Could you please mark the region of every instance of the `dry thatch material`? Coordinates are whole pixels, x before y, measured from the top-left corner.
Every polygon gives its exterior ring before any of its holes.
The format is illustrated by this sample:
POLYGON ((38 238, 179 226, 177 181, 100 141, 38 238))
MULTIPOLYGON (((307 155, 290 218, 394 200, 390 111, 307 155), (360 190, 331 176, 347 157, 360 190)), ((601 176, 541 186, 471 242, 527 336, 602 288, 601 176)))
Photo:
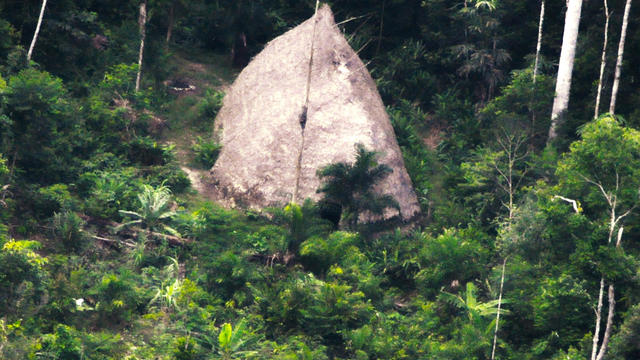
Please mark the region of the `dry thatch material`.
POLYGON ((329 163, 354 161, 356 144, 361 142, 367 149, 379 152, 379 162, 390 166, 394 171, 378 187, 377 192, 391 194, 400 204, 402 219, 412 218, 420 209, 389 119, 374 82, 363 63, 349 45, 336 25, 330 8, 325 5, 310 19, 270 42, 241 73, 225 97, 223 106, 216 120, 216 133, 223 145, 221 153, 211 172, 211 197, 225 205, 257 208, 285 204, 293 200, 300 202, 306 198, 318 200, 322 195, 315 193, 320 184, 316 171, 329 163))

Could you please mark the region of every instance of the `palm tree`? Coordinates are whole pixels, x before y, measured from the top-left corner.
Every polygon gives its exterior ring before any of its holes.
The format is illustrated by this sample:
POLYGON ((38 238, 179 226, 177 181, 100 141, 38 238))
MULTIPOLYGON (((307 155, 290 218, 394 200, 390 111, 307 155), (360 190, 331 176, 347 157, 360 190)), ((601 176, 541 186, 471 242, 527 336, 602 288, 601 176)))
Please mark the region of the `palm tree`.
POLYGON ((178 308, 178 304, 177 302, 182 286, 182 282, 179 277, 179 264, 176 258, 169 257, 169 264, 165 266, 162 272, 162 279, 159 285, 153 287, 155 294, 149 304, 159 303, 162 308, 178 308))
POLYGON ((488 349, 491 344, 491 332, 494 331, 493 337, 494 341, 491 353, 491 359, 495 359, 495 351, 497 339, 497 324, 499 317, 490 321, 488 320, 497 314, 508 314, 507 310, 501 309, 501 305, 509 302, 501 298, 497 300, 491 300, 487 302, 479 302, 476 295, 477 287, 471 282, 466 283, 466 290, 462 296, 449 293, 443 291, 442 296, 444 300, 465 311, 468 317, 468 323, 463 323, 461 332, 467 339, 466 341, 476 341, 480 347, 488 349))
POLYGON ((328 165, 318 171, 317 175, 322 179, 327 178, 327 180, 316 192, 325 194, 323 202, 339 206, 342 211, 342 219, 347 223, 349 227, 353 227, 357 224, 360 214, 364 212, 369 212, 374 215, 382 215, 386 209, 391 208, 401 211, 398 202, 390 195, 382 195, 375 193, 373 189, 374 185, 387 176, 393 171, 389 166, 376 163, 377 152, 369 151, 361 144, 356 144, 356 161, 352 164, 341 162, 328 165))
MULTIPOLYGON (((493 300, 486 302, 479 302, 476 295, 477 287, 471 282, 466 283, 466 290, 464 294, 464 299, 462 296, 444 292, 443 293, 444 298, 458 308, 464 309, 467 313, 468 317, 471 322, 475 322, 483 318, 487 318, 496 315, 498 311, 502 314, 508 314, 507 310, 498 310, 498 306, 499 300, 493 300)), ((504 299, 500 301, 503 304, 509 302, 504 299)))
POLYGON ((309 199, 306 199, 302 206, 294 203, 290 203, 281 211, 273 214, 288 228, 288 234, 287 251, 294 254, 298 252, 300 244, 310 237, 326 233, 329 230, 327 222, 319 217, 319 213, 318 206, 309 199))
POLYGON ((221 355, 223 359, 228 359, 245 358, 252 355, 254 355, 258 352, 254 351, 248 350, 254 343, 258 341, 260 337, 255 332, 250 329, 247 329, 246 322, 243 318, 234 328, 228 323, 223 324, 219 334, 217 347, 219 355, 221 355))
POLYGON ((116 231, 128 226, 135 225, 140 225, 150 231, 164 231, 176 236, 179 236, 178 232, 164 223, 168 221, 177 213, 170 209, 171 203, 171 193, 170 189, 163 185, 156 188, 149 185, 143 185, 142 191, 138 196, 140 206, 137 212, 122 210, 118 213, 134 219, 117 227, 116 231))
POLYGON ((498 48, 499 42, 497 31, 499 24, 499 18, 493 14, 497 6, 497 0, 476 0, 468 3, 474 6, 466 6, 459 11, 460 20, 464 23, 465 42, 452 47, 452 51, 457 60, 462 60, 462 64, 457 71, 460 76, 473 79, 479 81, 480 86, 478 95, 483 104, 491 99, 498 85, 504 78, 503 68, 510 60, 510 54, 504 49, 498 48))

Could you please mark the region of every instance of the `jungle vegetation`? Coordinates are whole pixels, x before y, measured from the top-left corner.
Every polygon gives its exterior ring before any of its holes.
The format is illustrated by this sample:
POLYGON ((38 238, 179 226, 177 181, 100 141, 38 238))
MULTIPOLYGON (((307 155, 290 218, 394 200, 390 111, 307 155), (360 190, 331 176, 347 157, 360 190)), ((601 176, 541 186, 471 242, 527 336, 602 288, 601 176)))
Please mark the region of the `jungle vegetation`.
POLYGON ((210 135, 226 88, 244 64, 270 40, 313 15, 314 0, 55 0, 0 0, 0 359, 640 359, 640 143, 640 7, 627 0, 387 0, 329 1, 338 22, 378 84, 422 208, 422 216, 411 224, 364 224, 356 220, 362 211, 379 211, 396 206, 393 199, 376 197, 370 188, 390 170, 377 164, 376 154, 359 147, 356 163, 334 164, 322 170, 324 203, 305 202, 261 211, 227 210, 200 197, 185 170, 211 168, 221 148, 210 135), (174 89, 195 80, 199 89, 186 94, 174 89), (327 216, 327 203, 340 209, 327 216))

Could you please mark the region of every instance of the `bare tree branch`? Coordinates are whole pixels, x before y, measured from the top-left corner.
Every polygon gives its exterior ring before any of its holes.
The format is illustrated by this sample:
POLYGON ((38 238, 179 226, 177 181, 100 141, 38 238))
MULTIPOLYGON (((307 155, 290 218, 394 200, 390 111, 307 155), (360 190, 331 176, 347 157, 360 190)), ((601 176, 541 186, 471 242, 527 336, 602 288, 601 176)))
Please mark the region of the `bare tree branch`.
POLYGON ((576 214, 579 214, 580 212, 578 204, 576 200, 570 199, 559 195, 555 195, 553 198, 555 199, 556 198, 563 200, 563 201, 571 203, 576 214))

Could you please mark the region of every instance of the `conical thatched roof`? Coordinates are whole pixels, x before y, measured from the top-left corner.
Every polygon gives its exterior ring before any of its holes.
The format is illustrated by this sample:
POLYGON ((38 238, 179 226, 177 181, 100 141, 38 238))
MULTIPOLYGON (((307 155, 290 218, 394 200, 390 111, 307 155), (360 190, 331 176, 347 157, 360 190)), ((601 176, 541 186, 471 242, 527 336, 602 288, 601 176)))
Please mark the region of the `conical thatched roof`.
POLYGON ((338 162, 354 162, 355 144, 361 143, 368 149, 380 152, 379 162, 390 166, 394 171, 377 187, 379 192, 392 195, 400 204, 403 219, 412 218, 420 209, 390 122, 373 80, 362 62, 348 44, 336 25, 330 8, 325 5, 310 19, 270 42, 241 73, 225 97, 223 106, 216 120, 216 131, 223 147, 219 157, 212 171, 212 198, 230 206, 262 207, 286 204, 291 201, 296 188, 299 203, 307 197, 317 200, 322 196, 315 192, 321 183, 315 172, 327 164, 338 162), (307 104, 305 128, 301 126, 307 104))

